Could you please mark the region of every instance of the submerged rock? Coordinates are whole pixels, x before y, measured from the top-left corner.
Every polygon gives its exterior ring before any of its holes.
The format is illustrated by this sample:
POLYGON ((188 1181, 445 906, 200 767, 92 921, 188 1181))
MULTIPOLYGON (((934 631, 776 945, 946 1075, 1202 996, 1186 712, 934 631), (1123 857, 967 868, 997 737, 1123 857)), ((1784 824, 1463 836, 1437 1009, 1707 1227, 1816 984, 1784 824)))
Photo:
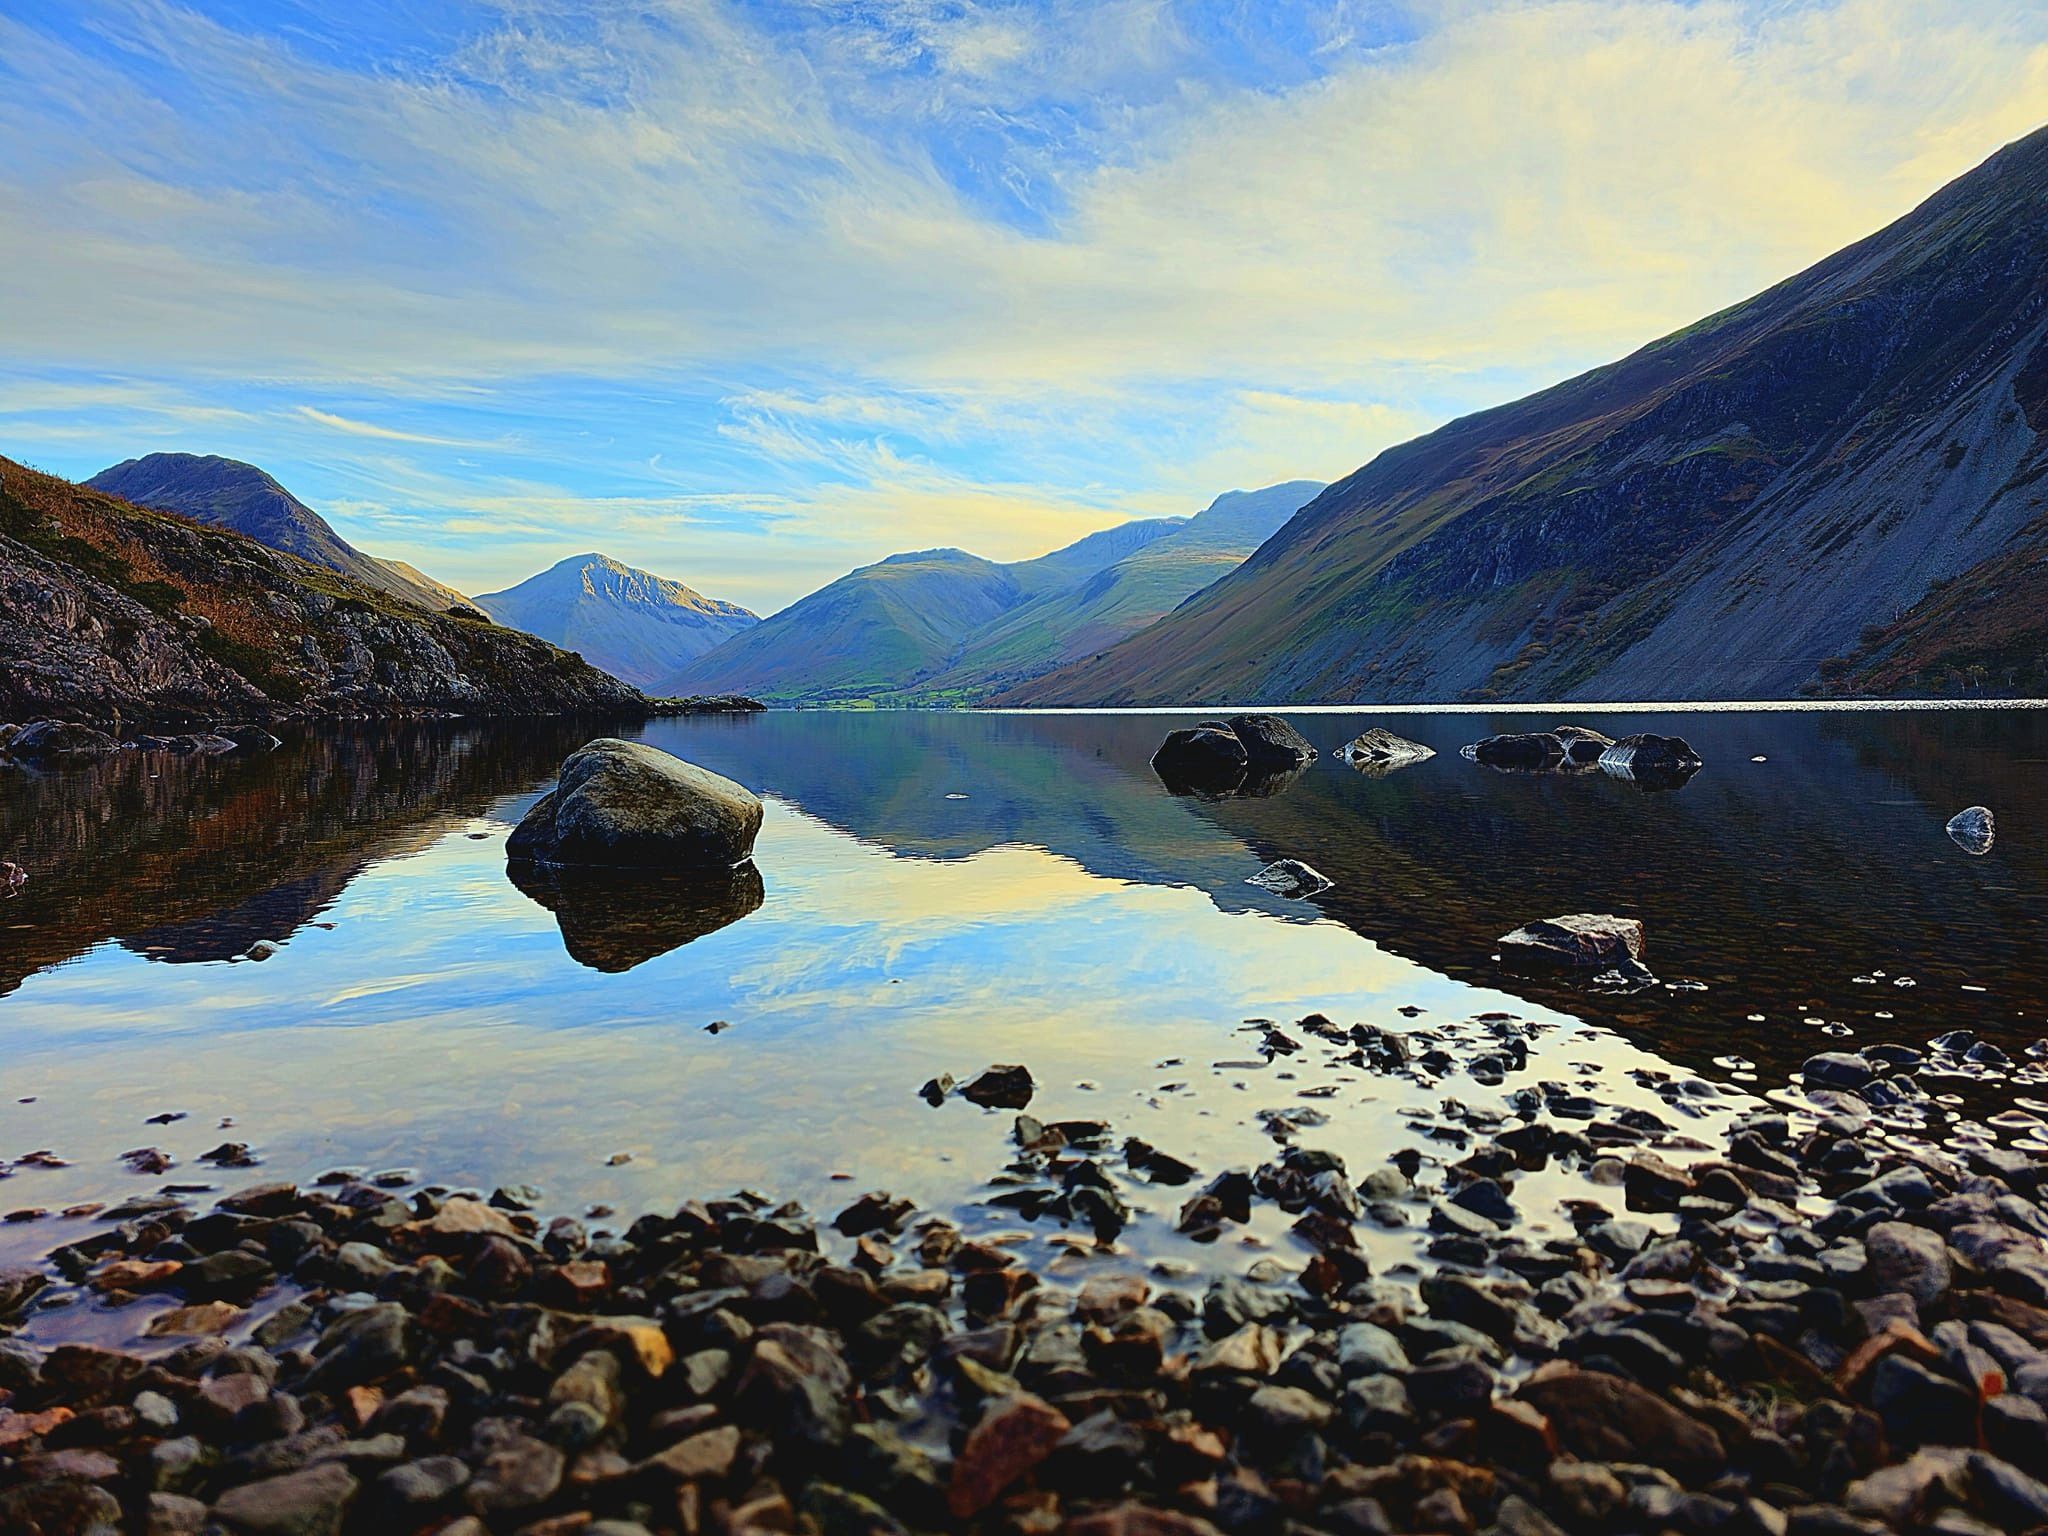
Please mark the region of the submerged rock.
POLYGON ((1503 963, 1520 968, 1535 969, 1597 970, 1613 966, 1625 971, 1640 965, 1646 942, 1645 928, 1639 920, 1604 914, 1573 914, 1527 924, 1500 938, 1503 963))
POLYGON ((1386 773, 1432 758, 1435 754, 1432 748, 1380 728, 1374 728, 1361 734, 1346 745, 1342 751, 1342 757, 1355 768, 1368 773, 1386 773))
POLYGON ((1249 757, 1237 734, 1219 725, 1204 725, 1172 731, 1150 761, 1154 770, 1173 792, 1222 795, 1234 792, 1245 779, 1249 757))
POLYGON ((1553 732, 1500 734, 1468 745, 1460 750, 1466 758, 1486 766, 1510 770, 1544 770, 1556 767, 1566 756, 1565 743, 1553 732))
POLYGON ((1243 745, 1251 771, 1273 771, 1303 766, 1318 759, 1318 751, 1284 719, 1270 714, 1240 714, 1229 717, 1227 725, 1243 745))
POLYGON ((1954 816, 1946 825, 1946 831, 1953 841, 1966 852, 1974 856, 1982 856, 1988 853, 1993 845, 1995 836, 1995 824, 1993 814, 1987 807, 1972 806, 1954 816))
POLYGON ((1334 882, 1303 862, 1291 858, 1270 863, 1244 882, 1292 899, 1301 899, 1318 894, 1333 887, 1334 882))
POLYGON ((679 870, 730 869, 749 860, 764 813, 760 800, 738 783, 642 743, 602 737, 585 745, 563 762, 558 786, 538 800, 507 841, 508 858, 539 863, 679 870))

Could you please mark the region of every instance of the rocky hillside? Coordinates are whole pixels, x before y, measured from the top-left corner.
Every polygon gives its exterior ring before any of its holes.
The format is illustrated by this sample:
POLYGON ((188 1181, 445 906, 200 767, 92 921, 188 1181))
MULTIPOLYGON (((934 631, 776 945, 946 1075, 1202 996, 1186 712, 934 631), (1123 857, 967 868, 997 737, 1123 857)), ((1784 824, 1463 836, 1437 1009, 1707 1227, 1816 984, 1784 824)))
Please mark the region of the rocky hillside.
POLYGON ((475 598, 476 605, 501 624, 528 632, 572 652, 626 682, 645 687, 659 683, 693 658, 761 622, 744 607, 703 596, 686 585, 633 568, 599 553, 571 557, 511 588, 475 598))
POLYGON ((140 507, 0 459, 0 720, 46 715, 145 723, 349 714, 398 715, 432 712, 521 715, 639 708, 638 692, 550 645, 477 618, 429 613, 247 537, 140 507))
POLYGON ((2015 688, 2042 671, 2039 589, 2048 471, 2048 129, 2008 148, 1889 228, 1777 287, 1599 370, 1388 451, 1311 502, 1249 561, 1168 618, 1115 649, 1016 690, 1014 700, 1045 705, 1221 701, 1766 698, 1853 688, 1901 692, 2015 688))
POLYGON ((383 594, 438 612, 469 601, 458 591, 423 574, 408 564, 367 555, 342 539, 325 520, 258 467, 222 457, 159 452, 117 464, 88 480, 85 485, 144 507, 179 513, 205 524, 241 533, 266 545, 348 577, 383 594))

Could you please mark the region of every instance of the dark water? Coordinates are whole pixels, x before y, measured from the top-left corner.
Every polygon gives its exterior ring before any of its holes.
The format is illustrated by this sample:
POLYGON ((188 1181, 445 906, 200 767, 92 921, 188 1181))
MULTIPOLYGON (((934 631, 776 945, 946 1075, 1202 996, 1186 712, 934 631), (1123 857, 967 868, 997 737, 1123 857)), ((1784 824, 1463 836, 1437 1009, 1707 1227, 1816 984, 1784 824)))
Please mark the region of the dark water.
MULTIPOLYGON (((32 872, 23 895, 0 904, 0 1159, 49 1148, 70 1167, 20 1167, 0 1185, 0 1208, 46 1208, 152 1190, 118 1155, 153 1144, 179 1160, 173 1181, 311 1175, 330 1165, 418 1167, 451 1182, 536 1181, 560 1210, 602 1201, 624 1213, 747 1184, 831 1207, 854 1187, 894 1187, 942 1208, 969 1200, 1004 1163, 1009 1117, 915 1098, 931 1075, 1022 1061, 1042 1083, 1034 1114, 1101 1117, 1213 1169, 1269 1149, 1255 1116, 1317 1088, 1322 1141, 1369 1169, 1450 1093, 1497 1106, 1511 1089, 1452 1076, 1426 1087, 1253 1058, 1242 1021, 1323 1011, 1339 1021, 1442 1030, 1494 1009, 1546 1030, 1528 1076, 1594 1081, 1619 1102, 1660 1071, 1770 1094, 1815 1050, 1970 1029, 2020 1055, 2048 1015, 2048 715, 2023 711, 1585 715, 1597 728, 1683 733, 1708 763, 1682 790, 1657 794, 1602 774, 1510 777, 1459 758, 1460 743, 1553 721, 1465 714, 1295 717, 1325 757, 1275 794, 1211 802, 1168 795, 1147 760, 1176 717, 817 713, 651 722, 648 740, 750 785, 770 800, 754 884, 519 887, 506 877, 503 836, 590 727, 455 725, 318 734, 260 759, 140 759, 50 776, 0 769, 0 851, 32 872), (1661 986, 1623 995, 1507 976, 1493 959, 1499 935, 1530 919, 1578 910, 1641 917, 1661 986), (1435 759, 1378 779, 1348 768, 1333 749, 1372 723, 1435 746, 1435 759), (1310 903, 1288 902, 1243 882, 1281 856, 1304 858, 1337 883, 1310 903), (1995 847, 1973 858, 1943 833, 1949 815, 1974 802, 1998 812, 1995 847), (221 1176, 193 1159, 230 1137, 257 1148, 258 1174, 221 1176)), ((1951 1120, 2007 1115, 2000 1134, 2026 1137, 2043 1089, 2009 1076, 1941 1082, 1951 1120)), ((55 1216, 0 1228, 0 1258, 77 1235, 55 1216)), ((1132 1229, 1169 1257, 1175 1198, 1132 1229)))

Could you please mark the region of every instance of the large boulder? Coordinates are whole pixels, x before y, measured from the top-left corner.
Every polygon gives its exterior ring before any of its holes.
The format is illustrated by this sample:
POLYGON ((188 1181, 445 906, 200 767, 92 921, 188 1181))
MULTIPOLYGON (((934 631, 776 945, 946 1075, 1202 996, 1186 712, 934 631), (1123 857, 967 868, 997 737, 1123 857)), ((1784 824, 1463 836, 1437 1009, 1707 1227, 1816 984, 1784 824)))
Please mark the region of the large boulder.
POLYGON ((101 756, 118 750, 119 742, 112 736, 91 726, 66 721, 40 720, 26 724, 14 733, 6 749, 11 756, 28 761, 55 759, 77 759, 101 756))
POLYGON ((1233 731, 1221 725, 1205 724, 1171 732, 1152 759, 1152 768, 1173 791, 1224 795, 1233 792, 1245 777, 1249 758, 1243 743, 1233 731))
POLYGON ((1245 751, 1249 768, 1254 772, 1268 772, 1299 767, 1315 760, 1318 751, 1284 719, 1270 714, 1240 714, 1228 717, 1228 728, 1237 736, 1245 751))
POLYGON ((535 803, 507 842, 508 858, 539 863, 672 870, 729 870, 749 860, 764 813, 761 801, 739 784, 645 744, 602 737, 586 744, 564 761, 557 786, 535 803))
POLYGON ((1618 776, 1640 780, 1688 778, 1703 766, 1703 758, 1682 738, 1640 733, 1621 738, 1599 754, 1599 764, 1605 770, 1618 776))
POLYGON ((1553 732, 1515 733, 1492 736, 1464 747, 1461 754, 1471 760, 1493 768, 1519 771, 1546 770, 1557 767, 1566 757, 1565 743, 1553 732))
POLYGON ((1433 748, 1397 735, 1382 728, 1373 728, 1357 736, 1343 748, 1341 756, 1355 768, 1370 775, 1385 774, 1435 756, 1433 748))

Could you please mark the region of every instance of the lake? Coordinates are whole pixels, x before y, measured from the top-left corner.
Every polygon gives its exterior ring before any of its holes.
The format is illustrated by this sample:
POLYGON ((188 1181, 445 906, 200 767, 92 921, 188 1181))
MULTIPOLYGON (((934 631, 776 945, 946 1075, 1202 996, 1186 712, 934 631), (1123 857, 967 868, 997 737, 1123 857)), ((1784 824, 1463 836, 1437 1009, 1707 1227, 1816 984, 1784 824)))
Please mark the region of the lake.
MULTIPOLYGON (((1265 795, 1208 800, 1170 794, 1148 767, 1153 748, 1189 715, 801 712, 654 721, 620 729, 747 784, 769 802, 752 881, 716 893, 661 881, 529 894, 507 876, 504 836, 592 727, 554 721, 317 730, 267 756, 199 760, 137 755, 63 774, 0 770, 0 850, 32 875, 0 912, 0 1159, 51 1152, 0 1183, 0 1208, 51 1213, 0 1227, 0 1260, 19 1259, 79 1235, 69 1204, 350 1168, 469 1185, 538 1184, 548 1211, 635 1213, 748 1186, 829 1215, 863 1189, 888 1188, 993 1231, 1019 1226, 1003 1204, 1013 1115, 918 1097, 926 1080, 1019 1062, 1037 1078, 1032 1116, 1105 1120, 1211 1173, 1271 1156, 1276 1121, 1366 1173, 1404 1146, 1452 1155, 1468 1110, 1496 1117, 1536 1083, 1598 1092, 1603 1105, 1712 1116, 1780 1094, 1813 1052, 1971 1030, 2015 1061, 1921 1076, 1931 1095, 1896 1134, 2043 1142, 2048 1067, 2026 1051, 2048 1031, 2048 843, 2033 816, 2048 797, 2048 716, 2031 710, 1569 712, 1613 736, 1640 729, 1685 735, 1707 763, 1684 787, 1656 792, 1603 773, 1505 775, 1458 754, 1481 735, 1557 723, 1523 714, 1290 712, 1323 758, 1265 795), (1496 962, 1499 936, 1529 920, 1583 910, 1641 917, 1658 985, 1623 992, 1511 975, 1496 962), (1387 1075, 1294 1022, 1315 1013, 1444 1046, 1441 1071, 1387 1075), (1378 778, 1352 769, 1334 750, 1372 724, 1432 745, 1435 758, 1378 778), (1309 902, 1274 897, 1245 879, 1279 857, 1303 858, 1336 883, 1309 902), (1944 834, 1952 813, 1980 802, 1999 815, 1996 844, 1975 857, 1944 834), (1527 1068, 1470 1069, 1506 1032, 1527 1039, 1527 1068), (254 1167, 217 1169, 199 1158, 225 1141, 249 1146, 254 1167), (122 1156, 151 1147, 173 1160, 169 1172, 129 1172, 122 1156)), ((1242 1267, 1288 1247, 1281 1226, 1206 1248, 1173 1231, 1184 1189, 1134 1185, 1126 1250, 1172 1268, 1242 1267)), ((1413 1258, 1413 1235, 1380 1232, 1381 1261, 1413 1258)), ((1029 1228, 1029 1242, 1056 1259, 1066 1233, 1029 1228)))

